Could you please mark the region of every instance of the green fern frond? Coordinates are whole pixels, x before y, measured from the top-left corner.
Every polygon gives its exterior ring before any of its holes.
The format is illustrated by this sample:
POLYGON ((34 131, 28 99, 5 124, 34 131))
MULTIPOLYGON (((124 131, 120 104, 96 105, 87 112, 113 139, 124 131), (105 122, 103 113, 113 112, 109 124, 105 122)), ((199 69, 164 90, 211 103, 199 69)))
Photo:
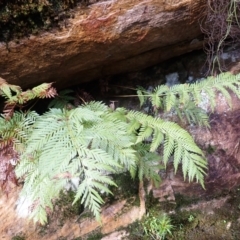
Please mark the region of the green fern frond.
POLYGON ((170 157, 173 153, 175 147, 176 146, 174 145, 179 143, 175 143, 173 138, 171 136, 167 135, 166 134, 164 144, 163 159, 163 160, 165 167, 170 157))
MULTIPOLYGON (((184 180, 188 174, 189 180, 193 180, 193 176, 200 182, 202 186, 206 167, 207 167, 207 163, 203 156, 203 154, 199 147, 196 145, 193 139, 189 133, 178 125, 176 123, 164 121, 158 118, 154 118, 150 116, 138 112, 130 111, 127 115, 128 121, 138 121, 141 125, 150 127, 152 129, 154 137, 150 146, 150 150, 155 150, 159 145, 163 143, 164 148, 163 153, 163 161, 165 166, 171 155, 174 155, 174 166, 176 171, 180 161, 183 165, 184 180), (155 135, 160 133, 159 139, 155 135), (189 157, 185 158, 185 155, 189 157), (190 170, 188 166, 191 166, 190 170), (175 149, 177 151, 175 154, 175 149)), ((142 139, 141 135, 137 137, 137 141, 135 142, 140 142, 142 139)))
POLYGON ((74 97, 73 97, 69 94, 73 94, 73 90, 69 89, 65 89, 67 90, 60 91, 56 97, 49 103, 48 108, 62 108, 66 107, 66 105, 72 101, 73 99, 74 101, 74 97))
POLYGON ((137 141, 136 143, 140 143, 147 139, 151 136, 152 136, 153 130, 152 128, 147 126, 148 125, 141 125, 140 129, 139 130, 137 141))
POLYGON ((153 137, 150 149, 151 153, 152 152, 156 151, 159 146, 160 146, 164 139, 164 136, 162 132, 157 129, 154 129, 153 137))
MULTIPOLYGON (((231 107, 231 97, 228 90, 232 90, 240 99, 240 93, 239 89, 240 85, 240 74, 236 75, 233 75, 229 73, 223 73, 215 77, 209 77, 206 79, 196 83, 192 84, 181 84, 170 87, 163 85, 159 86, 154 89, 153 93, 149 94, 152 104, 156 108, 161 108, 165 111, 177 110, 180 107, 185 109, 190 102, 196 106, 201 103, 204 98, 204 92, 209 100, 212 111, 214 110, 216 103, 215 97, 217 93, 217 91, 221 93, 231 107)), ((204 117, 202 114, 198 115, 194 114, 191 117, 188 113, 188 120, 193 120, 200 123, 200 126, 206 121, 200 117, 204 117)))
POLYGON ((21 113, 23 112, 15 112, 13 116, 10 120, 6 120, 2 115, 0 118, 0 141, 4 141, 8 139, 12 139, 14 146, 15 150, 20 153, 24 151, 24 146, 26 143, 28 139, 28 137, 32 130, 32 126, 38 117, 38 114, 35 112, 21 113))
POLYGON ((103 103, 101 102, 92 101, 88 102, 88 103, 84 105, 83 104, 84 108, 86 108, 94 112, 98 112, 105 113, 107 112, 109 108, 103 103))
POLYGON ((0 77, 0 96, 2 96, 6 98, 6 99, 10 99, 12 96, 12 92, 16 92, 14 93, 19 94, 21 92, 21 88, 19 86, 8 84, 4 79, 0 77))
POLYGON ((135 147, 137 154, 137 169, 135 169, 134 175, 136 175, 136 171, 140 181, 143 181, 145 178, 153 180, 155 186, 159 186, 159 184, 161 181, 161 179, 158 173, 160 169, 164 169, 164 165, 163 167, 159 162, 160 162, 160 158, 158 154, 154 152, 150 152, 149 145, 150 144, 144 144, 140 143, 142 144, 137 144, 135 147))
POLYGON ((186 118, 189 124, 193 123, 200 126, 210 127, 209 122, 209 118, 205 111, 201 108, 196 106, 192 101, 191 101, 187 103, 180 108, 176 106, 175 109, 177 114, 181 121, 184 121, 186 118))
POLYGON ((137 91, 137 95, 139 99, 140 105, 141 108, 142 106, 147 99, 147 96, 146 95, 148 94, 146 90, 143 88, 138 86, 137 90, 135 91, 137 91))
POLYGON ((166 97, 164 98, 165 100, 165 105, 166 111, 170 111, 175 104, 177 100, 176 96, 172 91, 171 93, 170 91, 166 93, 166 97))
POLYGON ((77 177, 81 179, 74 202, 80 198, 86 207, 89 207, 97 218, 99 215, 100 207, 103 201, 100 195, 100 191, 108 192, 108 186, 114 184, 109 174, 118 172, 124 169, 129 170, 135 167, 136 163, 136 157, 135 150, 132 148, 134 137, 127 133, 127 123, 110 117, 111 113, 107 107, 101 103, 92 102, 87 105, 80 106, 75 109, 70 110, 64 109, 52 109, 41 117, 34 123, 32 132, 27 142, 27 146, 21 157, 21 161, 17 167, 16 172, 18 177, 25 177, 24 192, 26 193, 33 192, 32 201, 38 203, 34 212, 34 218, 44 223, 46 219, 43 213, 43 209, 50 207, 49 199, 57 197, 59 192, 64 186, 68 178, 77 177), (55 192, 53 186, 58 180, 60 181, 59 186, 55 192), (47 188, 44 184, 43 179, 51 182, 47 188), (59 177, 66 175, 69 177, 66 179, 59 177), (42 188, 45 190, 39 195, 42 188), (42 220, 37 218, 42 216, 42 220))

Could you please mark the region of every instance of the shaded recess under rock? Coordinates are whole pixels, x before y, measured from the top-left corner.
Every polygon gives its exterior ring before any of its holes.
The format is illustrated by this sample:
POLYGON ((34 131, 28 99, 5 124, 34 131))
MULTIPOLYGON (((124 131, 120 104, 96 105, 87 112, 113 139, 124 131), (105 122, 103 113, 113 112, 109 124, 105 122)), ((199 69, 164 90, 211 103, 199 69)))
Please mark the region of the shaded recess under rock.
POLYGON ((68 24, 61 31, 55 30, 50 32, 42 33, 37 36, 30 35, 29 38, 20 39, 19 43, 11 42, 6 45, 4 42, 0 43, 0 75, 10 83, 19 85, 23 88, 35 86, 43 82, 56 82, 57 86, 62 88, 102 77, 125 72, 135 71, 158 63, 176 56, 202 48, 202 36, 198 21, 198 17, 205 5, 203 0, 192 1, 190 0, 174 1, 156 0, 109 0, 95 3, 91 5, 87 8, 77 7, 74 13, 74 18, 68 20, 68 24))

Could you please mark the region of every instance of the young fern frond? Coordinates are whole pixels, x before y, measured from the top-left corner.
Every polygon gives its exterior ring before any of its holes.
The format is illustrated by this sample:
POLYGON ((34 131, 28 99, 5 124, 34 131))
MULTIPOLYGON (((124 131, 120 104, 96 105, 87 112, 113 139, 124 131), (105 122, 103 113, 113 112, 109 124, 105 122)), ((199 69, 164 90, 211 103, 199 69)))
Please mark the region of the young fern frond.
POLYGON ((22 91, 20 87, 14 85, 8 84, 5 80, 0 77, 0 96, 2 96, 6 99, 4 108, 3 112, 6 119, 9 120, 12 116, 14 112, 14 110, 16 106, 21 107, 29 101, 34 99, 37 98, 49 98, 57 96, 56 89, 52 87, 52 83, 44 83, 32 89, 33 90, 22 91))
POLYGON ((14 93, 19 94, 21 92, 21 88, 19 86, 8 84, 4 79, 0 77, 0 96, 2 96, 7 99, 11 99, 12 97, 12 92, 16 92, 14 93))
MULTIPOLYGON (((153 137, 150 146, 150 150, 155 151, 162 143, 164 147, 163 156, 163 161, 165 166, 170 156, 174 154, 174 163, 175 171, 176 173, 179 163, 182 163, 183 169, 184 179, 188 176, 189 181, 193 181, 194 177, 198 183, 199 181, 203 187, 204 183, 204 176, 207 165, 206 161, 201 150, 195 143, 193 139, 189 133, 185 130, 175 123, 166 121, 138 112, 130 111, 127 115, 128 121, 138 121, 141 126, 148 126, 147 128, 143 128, 137 136, 136 143, 144 141, 144 136, 146 137, 145 139, 149 137, 149 128, 151 128, 153 133, 153 137), (158 137, 159 133, 161 135, 158 137)), ((132 133, 132 128, 129 128, 129 133, 132 133)))

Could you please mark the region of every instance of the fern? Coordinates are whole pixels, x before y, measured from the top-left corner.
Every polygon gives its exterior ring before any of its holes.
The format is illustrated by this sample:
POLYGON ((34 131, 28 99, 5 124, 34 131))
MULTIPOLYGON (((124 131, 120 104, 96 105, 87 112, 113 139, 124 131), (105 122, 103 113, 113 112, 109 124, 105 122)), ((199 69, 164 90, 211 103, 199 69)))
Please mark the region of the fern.
POLYGON ((175 106, 174 107, 178 117, 180 118, 181 122, 184 122, 186 119, 189 125, 193 123, 196 125, 210 127, 209 122, 209 118, 205 111, 202 108, 195 105, 194 102, 190 101, 181 107, 178 107, 181 105, 175 106))
MULTIPOLYGON (((142 185, 145 178, 153 179, 157 185, 161 180, 157 172, 164 167, 172 155, 175 172, 181 165, 184 178, 190 181, 197 180, 204 188, 204 179, 207 163, 201 150, 195 143, 190 134, 176 123, 168 121, 139 112, 131 111, 121 108, 114 110, 99 102, 91 102, 72 109, 64 108, 53 108, 40 117, 35 112, 23 113, 16 113, 8 120, 4 117, 0 119, 0 134, 2 142, 6 141, 6 145, 14 148, 14 152, 19 160, 16 170, 17 177, 24 179, 25 183, 21 194, 28 197, 32 201, 31 216, 35 221, 40 221, 43 225, 47 220, 47 212, 53 208, 54 201, 59 196, 60 192, 72 178, 78 177, 80 181, 73 204, 79 199, 83 205, 91 210, 99 220, 100 208, 103 203, 101 191, 110 193, 109 186, 115 184, 111 177, 111 173, 121 173, 129 170, 133 177, 137 175, 142 185), (157 151, 160 145, 163 149, 163 157, 158 156, 157 151)), ((171 88, 164 86, 157 87, 152 94, 139 88, 138 94, 145 96, 140 99, 141 103, 150 99, 155 109, 160 108, 170 111, 175 109, 180 117, 204 126, 208 124, 207 115, 197 106, 202 100, 202 93, 206 93, 214 108, 216 91, 220 91, 228 101, 230 101, 229 88, 240 97, 239 90, 240 75, 235 76, 223 74, 216 78, 209 78, 202 82, 190 85, 178 85, 171 88)), ((29 100, 35 97, 43 97, 54 96, 46 84, 23 93, 19 88, 17 94, 11 95, 14 90, 7 91, 8 83, 1 94, 15 103, 25 103, 25 99, 29 100)))
POLYGON ((48 199, 53 199, 58 196, 60 191, 71 177, 78 177, 82 180, 77 191, 76 197, 74 202, 81 198, 82 203, 87 207, 99 218, 100 206, 103 201, 99 193, 102 190, 108 191, 105 185, 115 185, 108 174, 120 171, 123 165, 127 170, 135 166, 135 152, 132 148, 132 137, 127 135, 126 128, 126 123, 115 119, 115 121, 108 117, 108 109, 103 104, 95 103, 91 103, 88 105, 82 106, 72 110, 52 109, 37 120, 33 126, 32 134, 27 143, 27 147, 16 170, 17 176, 20 177, 26 176, 23 192, 31 197, 32 202, 36 203, 34 207, 33 218, 45 224, 47 217, 43 213, 41 209, 52 208, 52 202, 48 199), (66 179, 59 176, 68 176, 66 179), (96 112, 90 109, 98 109, 96 112), (57 188, 53 187, 58 183, 57 188), (41 189, 41 195, 38 194, 41 189))
POLYGON ((146 97, 150 98, 152 104, 154 109, 162 109, 166 112, 172 111, 176 111, 180 119, 183 120, 183 116, 187 118, 188 122, 192 122, 196 123, 200 125, 208 126, 208 117, 198 106, 205 98, 204 93, 208 97, 212 112, 214 109, 216 104, 215 99, 217 92, 223 93, 222 94, 231 108, 231 97, 228 91, 230 90, 235 93, 238 98, 240 98, 239 85, 240 87, 240 74, 236 75, 233 75, 229 73, 223 73, 215 77, 209 77, 203 81, 192 84, 180 84, 169 87, 165 85, 161 85, 155 88, 151 94, 147 93, 142 90, 138 92, 139 98, 146 100, 146 97), (145 98, 139 95, 146 94, 145 98))
POLYGON ((57 96, 56 89, 52 87, 52 83, 44 83, 38 86, 33 88, 32 90, 22 91, 20 87, 15 85, 8 84, 4 79, 0 78, 0 96, 2 96, 6 99, 4 108, 3 113, 4 111, 5 118, 10 119, 12 116, 14 112, 15 107, 17 106, 21 108, 29 101, 38 98, 51 98, 57 96))
POLYGON ((6 120, 2 115, 0 118, 0 186, 5 192, 9 192, 9 186, 10 182, 17 184, 17 181, 14 170, 17 163, 19 159, 19 155, 24 151, 28 137, 31 132, 31 127, 34 122, 38 116, 35 112, 31 112, 26 114, 16 112, 10 120, 6 120))
POLYGON ((16 92, 14 93, 19 94, 21 92, 21 88, 19 86, 8 84, 4 79, 0 77, 0 96, 2 96, 6 99, 11 99, 12 97, 12 92, 16 92))
POLYGON ((67 90, 60 91, 58 95, 52 100, 48 106, 48 108, 62 108, 66 107, 66 106, 70 101, 74 100, 74 97, 73 97, 68 94, 72 94, 73 92, 73 91, 69 89, 65 89, 67 90))
POLYGON ((159 170, 164 169, 166 168, 158 162, 160 162, 160 156, 155 152, 150 152, 150 148, 149 144, 144 144, 140 143, 142 144, 138 144, 135 146, 137 157, 137 168, 132 173, 133 176, 138 175, 138 177, 139 181, 143 181, 145 179, 149 179, 153 181, 155 186, 159 186, 159 185, 161 181, 160 175, 158 174, 159 170))
MULTIPOLYGON (((141 142, 145 140, 150 137, 149 133, 153 134, 152 141, 150 145, 150 149, 153 153, 161 144, 164 146, 163 157, 163 162, 166 166, 167 162, 172 154, 174 154, 174 162, 175 172, 176 172, 180 162, 182 162, 184 179, 188 176, 189 181, 193 181, 196 177, 196 181, 201 183, 202 186, 204 186, 204 176, 207 164, 202 151, 200 149, 195 143, 193 139, 188 132, 175 123, 166 121, 138 112, 131 111, 126 115, 129 121, 137 122, 141 125, 140 130, 137 134, 137 138, 136 143, 141 142)), ((129 133, 131 134, 133 130, 129 128, 129 133)))

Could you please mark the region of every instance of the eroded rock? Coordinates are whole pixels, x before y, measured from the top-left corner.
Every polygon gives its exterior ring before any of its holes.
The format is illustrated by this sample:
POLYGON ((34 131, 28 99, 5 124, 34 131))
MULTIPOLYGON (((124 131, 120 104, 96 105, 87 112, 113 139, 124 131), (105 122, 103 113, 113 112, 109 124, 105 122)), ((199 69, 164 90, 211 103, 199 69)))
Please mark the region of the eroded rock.
POLYGON ((220 194, 229 192, 232 189, 240 184, 240 148, 239 144, 240 134, 240 100, 232 95, 232 111, 223 99, 218 106, 214 113, 210 114, 210 129, 193 127, 188 128, 196 142, 205 153, 208 161, 208 170, 205 179, 205 191, 199 184, 195 183, 184 182, 181 172, 178 172, 175 176, 173 173, 173 166, 169 165, 167 172, 164 176, 164 180, 160 187, 153 190, 153 195, 161 201, 169 200, 174 202, 176 193, 186 196, 198 198, 205 197, 212 197, 220 194))
POLYGON ((187 0, 117 0, 109 0, 95 3, 85 9, 80 7, 76 10, 74 19, 69 19, 64 29, 40 34, 39 36, 31 36, 27 39, 22 39, 19 44, 12 42, 0 44, 0 75, 12 84, 17 84, 24 88, 36 85, 43 82, 56 82, 61 88, 108 75, 137 70, 196 49, 202 48, 201 32, 199 27, 198 16, 204 5, 202 0, 193 1, 187 0))

